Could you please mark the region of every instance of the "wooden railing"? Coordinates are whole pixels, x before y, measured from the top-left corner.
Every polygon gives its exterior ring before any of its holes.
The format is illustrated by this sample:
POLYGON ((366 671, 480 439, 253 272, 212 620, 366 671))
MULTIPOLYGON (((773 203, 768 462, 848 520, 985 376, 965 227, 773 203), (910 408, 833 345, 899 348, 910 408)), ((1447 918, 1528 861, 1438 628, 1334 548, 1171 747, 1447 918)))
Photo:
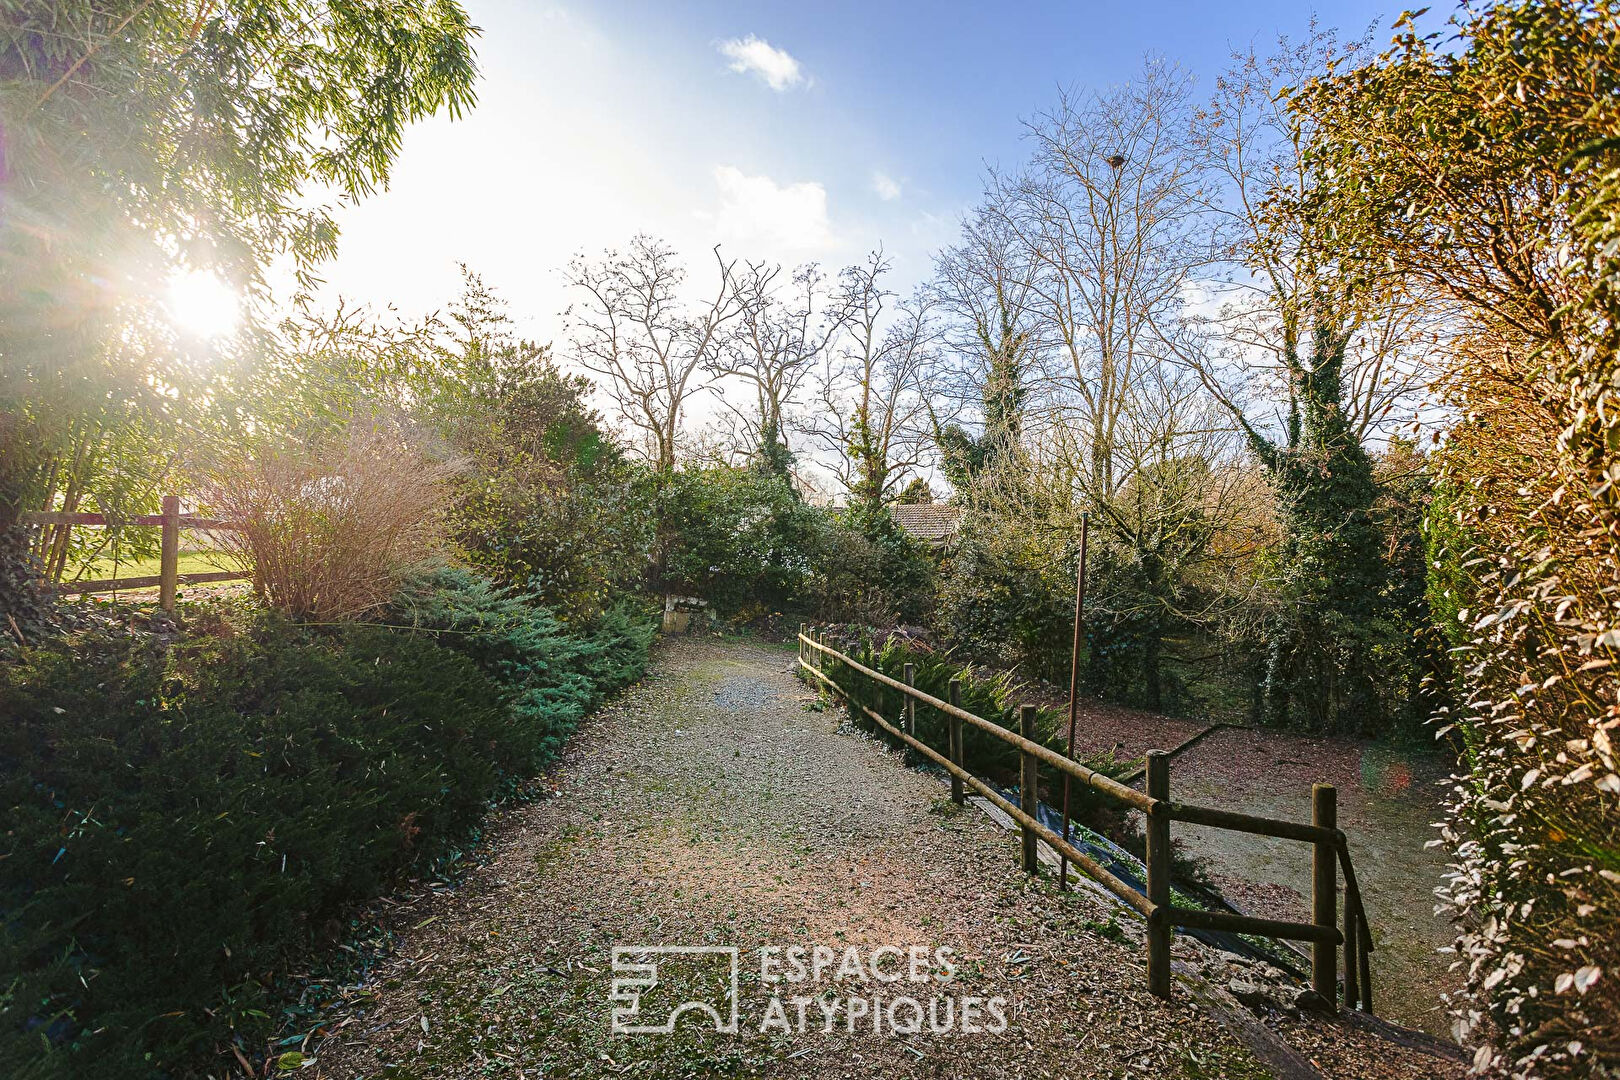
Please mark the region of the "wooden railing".
POLYGON ((118 519, 97 513, 34 512, 23 515, 25 524, 38 526, 57 525, 141 526, 161 528, 160 557, 160 573, 155 576, 68 582, 55 585, 57 591, 69 594, 103 593, 158 586, 160 606, 166 611, 173 612, 179 583, 194 584, 245 579, 251 577, 251 573, 236 571, 205 572, 180 575, 178 571, 179 537, 181 529, 212 530, 234 530, 242 528, 238 523, 180 514, 178 496, 163 496, 161 513, 118 519))
POLYGON ((1026 873, 1038 873, 1037 842, 1044 842, 1147 920, 1149 990, 1168 998, 1171 984, 1171 941, 1175 927, 1221 931, 1311 943, 1311 987, 1335 1008, 1338 998, 1338 949, 1343 946, 1345 1002, 1352 1007, 1372 1012, 1370 959, 1373 943, 1345 835, 1336 825, 1336 790, 1329 784, 1314 785, 1311 824, 1263 817, 1174 801, 1171 797, 1170 756, 1159 751, 1148 752, 1143 793, 1034 741, 1035 706, 1022 706, 1018 733, 960 708, 960 680, 951 679, 946 701, 915 688, 909 664, 902 682, 825 644, 823 633, 802 627, 799 637, 799 668, 914 751, 948 771, 952 779, 952 799, 961 804, 969 787, 1014 820, 1022 830, 1022 862, 1026 873), (1309 843, 1313 852, 1311 922, 1305 923, 1186 908, 1172 903, 1170 887, 1171 823, 1179 822, 1309 843), (1141 893, 1037 819, 1039 770, 1044 765, 1094 789, 1103 796, 1145 816, 1147 893, 1141 893), (962 724, 970 725, 1015 748, 1020 754, 1019 805, 1015 805, 963 766, 962 724), (905 712, 897 724, 859 701, 825 671, 827 659, 904 696, 905 712), (918 704, 938 711, 948 722, 948 753, 943 754, 915 737, 915 715, 918 704), (1342 868, 1346 888, 1343 930, 1337 924, 1338 872, 1342 868))

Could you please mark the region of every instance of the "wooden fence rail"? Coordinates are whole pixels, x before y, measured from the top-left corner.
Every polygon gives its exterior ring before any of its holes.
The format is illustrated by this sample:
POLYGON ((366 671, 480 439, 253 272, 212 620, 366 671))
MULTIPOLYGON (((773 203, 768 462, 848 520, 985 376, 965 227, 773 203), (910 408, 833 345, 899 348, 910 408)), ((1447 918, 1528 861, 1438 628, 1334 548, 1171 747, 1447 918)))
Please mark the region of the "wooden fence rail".
POLYGON ((161 528, 160 549, 160 573, 154 576, 61 583, 55 586, 58 591, 67 594, 103 593, 158 586, 160 607, 169 612, 174 610, 179 584, 195 584, 246 579, 252 576, 249 572, 231 571, 207 572, 182 575, 178 573, 179 535, 182 529, 211 530, 238 530, 243 527, 239 523, 179 513, 179 496, 169 495, 162 498, 162 512, 155 515, 137 515, 127 518, 110 518, 105 514, 84 512, 36 512, 23 515, 25 524, 37 526, 99 525, 105 527, 136 526, 161 528))
POLYGON ((1148 988, 1159 997, 1170 996, 1170 946, 1175 927, 1223 931, 1311 943, 1312 988, 1329 1003, 1337 1002, 1337 949, 1344 946, 1346 1004, 1371 1012, 1372 1000, 1369 957, 1373 943, 1345 834, 1336 825, 1334 787, 1320 783, 1313 788, 1313 820, 1309 825, 1172 801, 1169 756, 1157 750, 1147 753, 1146 792, 1136 791, 1034 741, 1034 706, 1021 708, 1018 734, 959 707, 959 680, 951 680, 948 702, 914 688, 911 666, 899 681, 825 644, 824 633, 802 626, 799 638, 799 668, 915 752, 940 766, 952 777, 952 799, 961 804, 969 787, 1021 826, 1023 865, 1030 874, 1038 872, 1034 845, 1044 842, 1148 921, 1148 988), (1313 847, 1312 922, 1306 923, 1179 907, 1170 902, 1170 826, 1174 821, 1309 843, 1313 847), (1092 787, 1106 796, 1146 816, 1145 896, 1037 819, 1038 770, 1044 764, 1092 787), (968 723, 1020 751, 1020 801, 1016 805, 964 767, 961 724, 968 723), (827 659, 902 695, 903 709, 898 724, 858 701, 825 670, 827 659), (944 755, 915 736, 915 709, 920 705, 934 709, 948 720, 949 750, 944 755), (1345 893, 1343 931, 1337 924, 1338 870, 1342 868, 1345 893))

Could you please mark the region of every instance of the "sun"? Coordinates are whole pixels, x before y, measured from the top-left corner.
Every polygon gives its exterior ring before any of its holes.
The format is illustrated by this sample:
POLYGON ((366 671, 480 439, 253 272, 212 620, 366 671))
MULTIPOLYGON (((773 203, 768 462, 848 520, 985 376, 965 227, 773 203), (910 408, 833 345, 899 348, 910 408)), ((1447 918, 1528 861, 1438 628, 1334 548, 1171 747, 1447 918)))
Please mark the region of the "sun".
POLYGON ((171 318, 179 328, 198 337, 211 338, 227 335, 236 329, 239 321, 241 300, 236 291, 214 274, 203 270, 182 271, 172 279, 169 287, 167 305, 171 318))

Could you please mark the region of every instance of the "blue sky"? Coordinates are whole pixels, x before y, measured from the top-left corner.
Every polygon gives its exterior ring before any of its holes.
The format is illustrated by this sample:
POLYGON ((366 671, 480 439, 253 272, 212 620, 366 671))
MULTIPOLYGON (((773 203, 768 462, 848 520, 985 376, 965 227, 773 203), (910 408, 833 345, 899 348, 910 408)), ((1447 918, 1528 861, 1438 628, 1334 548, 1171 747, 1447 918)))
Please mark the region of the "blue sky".
MULTIPOLYGON (((958 218, 975 200, 986 160, 1012 166, 1022 157, 1019 120, 1052 103, 1059 85, 1100 87, 1128 79, 1150 52, 1180 62, 1207 88, 1235 49, 1305 31, 1313 9, 1296 3, 1047 3, 1030 5, 857 3, 759 4, 466 0, 483 34, 478 48, 484 73, 478 109, 458 123, 437 117, 409 131, 389 191, 343 213, 342 254, 327 270, 327 292, 416 315, 446 303, 457 290, 457 261, 469 262, 505 295, 525 334, 549 340, 567 299, 559 273, 571 254, 621 244, 638 230, 665 237, 687 255, 698 284, 712 244, 745 258, 842 265, 881 242, 896 258, 898 277, 908 284, 926 275, 931 253, 952 238, 958 218)), ((1315 8, 1318 21, 1354 37, 1380 16, 1385 27, 1398 8, 1347 0, 1315 8)))

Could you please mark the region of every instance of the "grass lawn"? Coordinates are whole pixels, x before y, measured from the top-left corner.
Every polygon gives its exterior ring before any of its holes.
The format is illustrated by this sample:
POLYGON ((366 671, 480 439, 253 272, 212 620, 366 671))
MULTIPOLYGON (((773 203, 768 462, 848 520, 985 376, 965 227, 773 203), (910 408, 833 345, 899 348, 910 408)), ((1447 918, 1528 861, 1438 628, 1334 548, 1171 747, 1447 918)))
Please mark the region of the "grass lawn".
MULTIPOLYGON (((76 567, 63 576, 65 580, 83 580, 124 579, 158 575, 161 569, 159 556, 154 554, 148 558, 122 559, 115 565, 111 557, 99 558, 86 565, 81 574, 76 567)), ((193 573, 204 573, 239 569, 219 552, 206 550, 182 551, 178 554, 178 573, 182 575, 193 573)))

